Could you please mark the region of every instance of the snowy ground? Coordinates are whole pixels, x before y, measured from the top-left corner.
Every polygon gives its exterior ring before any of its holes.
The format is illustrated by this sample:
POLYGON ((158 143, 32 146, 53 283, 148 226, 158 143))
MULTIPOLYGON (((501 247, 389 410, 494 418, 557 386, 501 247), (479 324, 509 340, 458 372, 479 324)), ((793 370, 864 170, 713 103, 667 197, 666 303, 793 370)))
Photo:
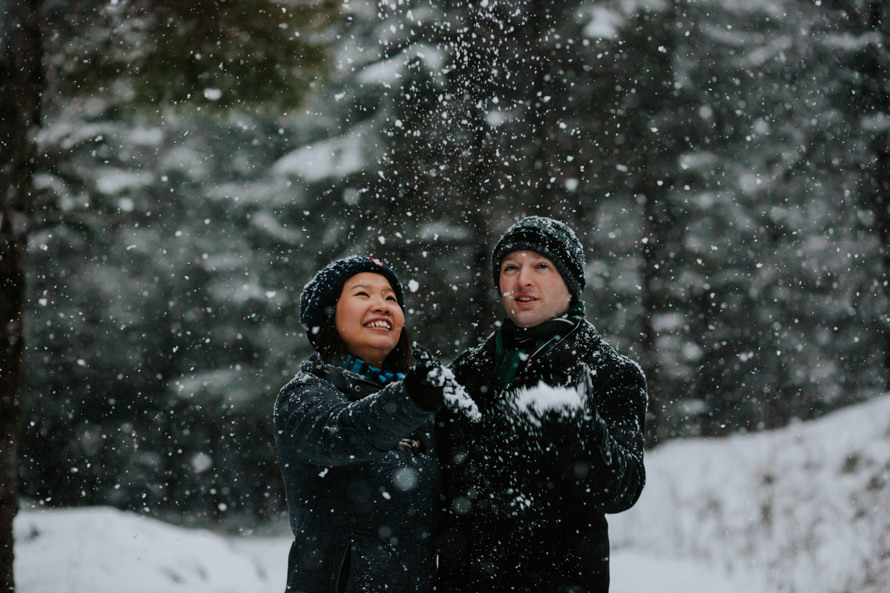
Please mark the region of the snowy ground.
MULTIPOLYGON (((107 508, 88 508, 67 510, 23 512, 16 522, 17 549, 16 576, 18 593, 266 593, 283 590, 285 566, 289 540, 285 538, 225 538, 208 531, 175 527, 155 520, 107 508)), ((671 560, 632 550, 622 550, 613 557, 613 593, 766 593, 738 585, 730 578, 698 562, 671 560)))
MULTIPOLYGON (((648 484, 638 505, 628 512, 611 518, 613 539, 612 593, 876 593, 890 590, 890 395, 810 424, 798 424, 776 432, 717 440, 694 440, 671 443, 647 455, 648 484)), ((288 538, 224 537, 210 531, 176 527, 156 520, 107 508, 22 511, 16 519, 16 576, 18 593, 264 593, 283 590, 288 538)))
POLYGON ((788 593, 890 593, 890 396, 885 395, 864 404, 842 410, 816 422, 794 424, 778 431, 716 440, 697 439, 669 443, 646 456, 648 483, 636 507, 610 520, 613 547, 642 550, 660 557, 669 554, 699 561, 733 575, 744 575, 764 590, 788 593))

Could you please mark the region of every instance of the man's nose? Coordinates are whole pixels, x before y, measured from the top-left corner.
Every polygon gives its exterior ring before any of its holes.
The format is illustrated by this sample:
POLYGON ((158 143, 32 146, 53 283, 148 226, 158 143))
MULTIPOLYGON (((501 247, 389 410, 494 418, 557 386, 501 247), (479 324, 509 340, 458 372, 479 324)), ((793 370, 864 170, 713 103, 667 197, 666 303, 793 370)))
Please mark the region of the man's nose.
POLYGON ((518 284, 525 286, 531 284, 532 279, 530 270, 525 266, 521 266, 518 276, 518 284))

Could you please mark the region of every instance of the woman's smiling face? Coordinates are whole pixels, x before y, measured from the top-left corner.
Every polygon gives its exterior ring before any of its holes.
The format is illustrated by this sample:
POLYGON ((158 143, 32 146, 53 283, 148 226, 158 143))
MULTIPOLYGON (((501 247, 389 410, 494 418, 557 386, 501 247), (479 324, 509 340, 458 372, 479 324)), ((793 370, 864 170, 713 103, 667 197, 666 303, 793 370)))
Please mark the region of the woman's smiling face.
POLYGON ((383 275, 367 272, 362 272, 351 277, 345 282, 336 306, 335 323, 338 333, 352 355, 380 369, 385 359, 397 344, 404 324, 404 314, 389 282, 383 275))

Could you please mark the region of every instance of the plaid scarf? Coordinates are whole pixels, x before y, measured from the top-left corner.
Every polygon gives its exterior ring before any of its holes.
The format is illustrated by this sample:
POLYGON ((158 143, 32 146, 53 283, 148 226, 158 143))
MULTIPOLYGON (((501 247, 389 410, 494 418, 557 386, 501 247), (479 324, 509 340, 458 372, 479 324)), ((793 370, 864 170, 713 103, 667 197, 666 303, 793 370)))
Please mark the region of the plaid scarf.
POLYGON ((404 379, 406 374, 402 373, 379 369, 363 361, 352 355, 347 355, 340 364, 340 367, 378 383, 382 386, 384 386, 391 382, 404 379))
POLYGON ((577 300, 564 315, 535 326, 526 328, 518 327, 508 317, 495 335, 495 372, 499 387, 504 388, 515 378, 520 368, 525 366, 533 358, 547 351, 577 326, 584 315, 584 303, 577 300))

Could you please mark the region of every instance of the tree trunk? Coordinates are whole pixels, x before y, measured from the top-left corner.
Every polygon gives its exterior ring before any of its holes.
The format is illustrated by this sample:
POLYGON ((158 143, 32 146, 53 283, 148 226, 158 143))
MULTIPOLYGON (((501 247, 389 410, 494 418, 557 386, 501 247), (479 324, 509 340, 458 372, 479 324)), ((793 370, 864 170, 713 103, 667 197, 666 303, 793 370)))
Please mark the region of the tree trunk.
POLYGON ((659 226, 656 210, 657 190, 654 183, 642 184, 650 187, 641 195, 644 200, 643 209, 643 231, 641 277, 641 299, 642 317, 640 362, 646 374, 650 398, 647 415, 647 446, 653 447, 662 440, 665 401, 661 398, 657 388, 659 384, 658 370, 658 356, 656 350, 656 333, 653 323, 653 317, 660 310, 655 285, 658 265, 659 239, 662 230, 659 226))
POLYGON ((666 119, 666 111, 670 109, 671 92, 674 78, 672 65, 673 43, 671 26, 675 19, 676 3, 672 1, 665 13, 640 13, 638 30, 647 32, 640 42, 641 69, 648 75, 641 78, 636 87, 638 117, 631 125, 638 143, 633 150, 638 153, 637 172, 632 188, 634 197, 642 200, 641 285, 641 345, 640 362, 646 375, 649 388, 649 407, 647 417, 647 446, 654 447, 666 437, 665 414, 669 399, 663 394, 654 318, 665 309, 666 296, 660 280, 663 274, 660 258, 666 254, 670 229, 669 202, 673 171, 672 151, 666 146, 662 134, 670 134, 669 129, 658 133, 651 132, 652 122, 666 119))
POLYGON ((0 0, 0 125, 0 270, 0 390, 0 592, 14 591, 13 521, 18 509, 16 484, 18 437, 20 429, 19 392, 22 374, 23 333, 22 320, 25 296, 23 259, 26 245, 25 217, 31 194, 34 150, 33 134, 39 122, 40 104, 43 81, 41 62, 42 55, 38 25, 38 0, 0 0))
MULTIPOLYGON (((859 189, 866 208, 871 210, 875 218, 874 227, 879 240, 882 257, 882 268, 879 281, 884 291, 885 298, 890 299, 890 132, 884 129, 875 132, 870 140, 869 149, 873 158, 873 166, 863 170, 859 189)), ((866 115, 890 113, 890 92, 885 81, 888 67, 890 67, 890 54, 886 49, 888 39, 885 10, 880 1, 872 0, 862 12, 866 34, 874 33, 883 43, 870 44, 859 68, 865 82, 865 92, 871 94, 867 98, 871 106, 871 112, 866 115)), ((885 388, 890 391, 890 322, 884 314, 875 323, 883 331, 884 353, 884 374, 885 388)))
MULTIPOLYGON (((883 257, 882 284, 886 298, 890 301, 890 133, 886 129, 875 135, 873 150, 876 156, 875 179, 875 212, 883 257)), ((870 27, 878 33, 884 42, 871 50, 878 54, 875 58, 871 75, 878 81, 884 81, 887 73, 886 69, 890 60, 886 50, 888 38, 885 28, 885 24, 879 4, 873 1, 870 12, 870 27)), ((885 388, 890 392, 890 325, 886 317, 879 326, 884 328, 884 358, 885 388)), ((874 85, 878 89, 876 100, 878 113, 890 114, 890 95, 884 83, 874 85)))
MULTIPOLYGON (((876 140, 877 163, 876 170, 876 177, 878 181, 879 192, 876 201, 878 206, 875 210, 877 214, 877 221, 881 243, 883 269, 882 273, 883 279, 882 285, 884 290, 885 298, 890 302, 890 133, 883 131, 876 140)), ((882 327, 884 335, 884 359, 885 389, 890 392, 890 322, 885 314, 884 319, 879 321, 878 327, 882 327)))
POLYGON ((469 346, 476 345, 484 339, 490 330, 490 323, 483 322, 488 316, 489 303, 493 290, 490 269, 490 253, 493 248, 492 231, 493 226, 491 201, 492 197, 490 178, 491 172, 486 163, 490 162, 488 135, 483 113, 477 106, 471 110, 473 126, 471 155, 474 157, 469 182, 470 207, 467 212, 467 221, 472 231, 472 265, 478 278, 471 288, 470 303, 470 319, 476 321, 470 325, 469 346))

